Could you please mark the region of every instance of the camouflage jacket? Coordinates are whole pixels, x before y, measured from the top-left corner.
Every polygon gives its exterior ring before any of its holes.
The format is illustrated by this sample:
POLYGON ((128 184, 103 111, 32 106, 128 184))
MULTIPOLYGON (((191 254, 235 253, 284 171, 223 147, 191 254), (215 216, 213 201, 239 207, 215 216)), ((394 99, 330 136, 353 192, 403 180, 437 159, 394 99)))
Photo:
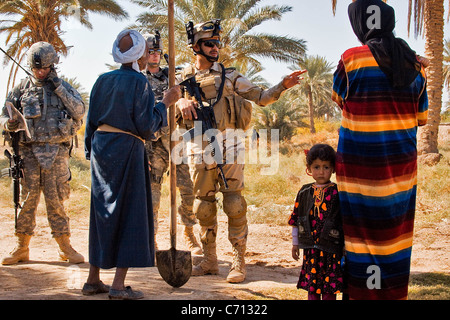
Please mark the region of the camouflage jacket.
MULTIPOLYGON (((86 110, 85 106, 80 94, 69 84, 63 80, 61 85, 53 91, 49 89, 48 85, 36 86, 30 78, 24 78, 8 95, 6 101, 11 102, 24 116, 31 135, 30 139, 22 134, 22 143, 61 143, 70 141, 80 127, 86 110)), ((6 107, 4 105, 0 119, 0 125, 6 129, 5 125, 9 118, 9 115, 6 107)))
MULTIPOLYGON (((35 85, 30 78, 24 78, 8 95, 6 101, 12 103, 15 108, 23 114, 30 133, 30 138, 22 131, 20 131, 21 135, 20 142, 22 148, 26 148, 31 150, 38 160, 41 166, 45 169, 50 169, 59 152, 61 144, 70 145, 72 138, 81 126, 85 111, 85 106, 79 93, 66 82, 63 80, 61 85, 53 91, 47 85, 39 86, 35 85)), ((9 119, 9 113, 5 103, 0 119, 0 125, 7 131, 6 123, 9 119)))
MULTIPOLYGON (((264 89, 252 83, 234 68, 227 68, 223 69, 219 63, 215 62, 209 70, 198 70, 192 65, 187 66, 178 76, 178 83, 195 75, 197 81, 202 89, 204 95, 202 100, 204 104, 214 105, 214 112, 218 128, 221 131, 228 129, 248 129, 251 121, 252 107, 251 101, 260 106, 265 106, 278 100, 281 94, 286 88, 280 83, 268 89, 264 89), (223 94, 220 100, 216 101, 221 83, 222 72, 225 72, 225 82, 223 88, 223 94)), ((192 125, 189 120, 183 120, 188 130, 192 125)), ((186 91, 184 98, 191 99, 186 91)), ((180 119, 180 113, 177 107, 177 118, 180 119)))
MULTIPOLYGON (((146 73, 147 78, 150 84, 155 97, 155 104, 163 99, 164 91, 168 89, 168 69, 166 68, 164 69, 160 69, 160 71, 154 74, 153 74, 148 71, 146 73)), ((162 136, 169 136, 169 127, 165 126, 167 127, 162 127, 159 131, 154 133, 154 138, 151 140, 155 141, 157 140, 162 136)))

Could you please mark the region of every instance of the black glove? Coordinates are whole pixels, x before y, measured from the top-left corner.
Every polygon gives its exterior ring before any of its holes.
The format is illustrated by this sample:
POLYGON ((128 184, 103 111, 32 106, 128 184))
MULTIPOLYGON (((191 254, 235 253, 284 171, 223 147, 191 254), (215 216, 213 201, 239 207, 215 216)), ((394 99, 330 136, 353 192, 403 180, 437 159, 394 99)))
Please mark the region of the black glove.
POLYGON ((6 127, 8 131, 14 132, 18 129, 20 122, 16 120, 13 120, 9 119, 6 124, 6 127))
POLYGON ((53 91, 57 88, 62 84, 62 80, 58 77, 55 69, 53 67, 48 75, 47 80, 46 80, 49 85, 49 88, 53 91))

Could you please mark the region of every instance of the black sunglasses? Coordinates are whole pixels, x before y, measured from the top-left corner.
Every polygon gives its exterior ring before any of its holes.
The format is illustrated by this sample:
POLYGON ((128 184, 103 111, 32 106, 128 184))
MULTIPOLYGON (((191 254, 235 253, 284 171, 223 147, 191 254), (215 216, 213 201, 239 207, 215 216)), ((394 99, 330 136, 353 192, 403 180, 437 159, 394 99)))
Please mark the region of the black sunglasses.
POLYGON ((162 50, 161 49, 153 50, 155 49, 151 49, 148 51, 150 55, 154 54, 155 53, 161 54, 162 52, 162 50))
POLYGON ((205 40, 201 42, 207 47, 212 48, 215 46, 217 46, 220 50, 222 46, 222 45, 220 41, 221 40, 205 40))

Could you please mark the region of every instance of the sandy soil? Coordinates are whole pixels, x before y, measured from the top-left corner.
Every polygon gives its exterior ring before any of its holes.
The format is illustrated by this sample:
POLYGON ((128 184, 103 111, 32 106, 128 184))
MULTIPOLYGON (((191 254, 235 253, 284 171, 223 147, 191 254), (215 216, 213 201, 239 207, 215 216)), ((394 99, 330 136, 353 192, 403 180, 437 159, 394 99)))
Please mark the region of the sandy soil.
MULTIPOLYGON (((298 278, 300 263, 291 258, 290 227, 259 224, 250 224, 249 229, 248 249, 246 254, 247 270, 247 278, 242 284, 230 284, 225 281, 232 260, 230 244, 227 239, 227 221, 223 212, 219 217, 218 254, 220 271, 219 275, 196 277, 192 277, 182 288, 172 288, 160 277, 157 267, 130 269, 127 279, 127 284, 145 293, 145 299, 160 300, 177 300, 244 299, 280 299, 282 293, 294 289, 298 278)), ((79 300, 90 299, 108 299, 107 293, 89 297, 81 295, 80 290, 87 277, 89 264, 71 265, 65 262, 58 261, 57 243, 52 239, 42 202, 38 214, 36 231, 30 245, 30 261, 12 266, 0 266, 0 299, 42 299, 46 300, 61 299, 79 300)), ((444 221, 431 227, 416 230, 412 260, 412 272, 450 272, 449 236, 450 230, 448 221, 444 221)), ((13 210, 6 204, 0 203, 0 257, 5 256, 15 246, 13 210)), ((72 243, 73 247, 88 258, 88 212, 71 217, 72 243)), ((169 249, 168 219, 160 221, 160 231, 157 238, 160 249, 169 249)), ((102 278, 105 283, 111 283, 114 273, 114 269, 102 271, 102 278)), ((182 238, 182 226, 178 225, 178 250, 185 250, 182 238)))
MULTIPOLYGON (((270 299, 297 299, 305 298, 304 292, 295 290, 301 263, 291 259, 291 246, 290 227, 264 224, 250 224, 246 257, 247 269, 247 279, 241 284, 230 284, 225 281, 232 261, 231 246, 227 238, 227 219, 223 213, 219 213, 218 254, 220 273, 213 276, 191 277, 187 283, 180 288, 173 288, 162 279, 156 267, 129 270, 126 284, 144 292, 145 299, 154 300, 270 299)), ((81 289, 88 275, 89 263, 74 265, 58 260, 57 245, 51 236, 45 212, 43 199, 41 199, 37 216, 37 226, 30 245, 30 261, 12 266, 0 266, 0 299, 13 300, 27 299, 40 300, 108 300, 107 294, 86 297, 81 294, 81 289)), ((411 268, 412 274, 436 272, 450 274, 450 221, 445 219, 435 224, 420 228, 416 228, 415 233, 411 268)), ((8 254, 15 247, 14 226, 14 211, 11 203, 2 201, 0 205, 0 258, 8 254)), ((71 240, 73 247, 88 259, 88 246, 89 212, 73 214, 69 207, 68 211, 71 219, 71 240)), ((161 219, 157 240, 160 250, 169 249, 169 219, 161 219)), ((111 284, 114 274, 114 269, 102 271, 102 281, 111 284)), ((177 249, 186 250, 182 238, 182 226, 178 225, 177 249)), ((440 139, 450 139, 450 126, 441 128, 440 139)), ((416 215, 425 214, 431 208, 422 208, 419 202, 416 215)))

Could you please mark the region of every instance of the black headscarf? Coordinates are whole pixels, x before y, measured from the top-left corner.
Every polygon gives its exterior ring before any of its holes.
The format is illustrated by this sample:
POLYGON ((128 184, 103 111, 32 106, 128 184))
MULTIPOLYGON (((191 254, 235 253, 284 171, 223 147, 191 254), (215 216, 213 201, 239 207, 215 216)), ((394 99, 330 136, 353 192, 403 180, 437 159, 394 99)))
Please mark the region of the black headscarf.
POLYGON ((417 61, 416 54, 403 39, 395 37, 393 33, 395 26, 395 13, 393 8, 380 0, 358 0, 349 5, 348 12, 352 28, 359 40, 364 44, 368 45, 381 70, 386 74, 394 88, 403 88, 409 86, 414 80, 420 72, 420 63, 417 61), (379 18, 374 11, 368 8, 374 5, 380 9, 380 13, 379 18))

